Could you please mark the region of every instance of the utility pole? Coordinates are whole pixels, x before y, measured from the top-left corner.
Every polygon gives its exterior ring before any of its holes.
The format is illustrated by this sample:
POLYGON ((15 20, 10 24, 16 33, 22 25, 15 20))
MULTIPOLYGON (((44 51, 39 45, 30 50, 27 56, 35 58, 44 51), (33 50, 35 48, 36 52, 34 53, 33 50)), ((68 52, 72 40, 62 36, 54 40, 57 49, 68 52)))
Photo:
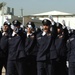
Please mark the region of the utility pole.
POLYGON ((22 21, 22 25, 24 25, 24 18, 23 13, 23 9, 21 9, 21 13, 22 21))
POLYGON ((23 9, 21 9, 21 15, 23 18, 23 9))

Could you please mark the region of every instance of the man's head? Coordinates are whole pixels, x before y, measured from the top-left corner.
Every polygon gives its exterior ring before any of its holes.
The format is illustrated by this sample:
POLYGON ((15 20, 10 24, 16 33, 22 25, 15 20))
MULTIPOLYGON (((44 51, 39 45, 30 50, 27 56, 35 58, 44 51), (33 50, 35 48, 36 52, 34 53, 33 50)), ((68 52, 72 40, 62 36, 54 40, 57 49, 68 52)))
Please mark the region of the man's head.
POLYGON ((34 31, 35 30, 35 26, 34 22, 29 22, 25 25, 27 25, 27 31, 30 32, 34 31))
POLYGON ((15 27, 19 28, 21 24, 18 20, 14 20, 12 23, 15 27))
POLYGON ((6 32, 7 32, 11 24, 11 23, 8 22, 4 22, 3 27, 3 31, 6 32))
POLYGON ((50 30, 51 23, 48 19, 44 19, 42 22, 43 26, 43 30, 47 32, 49 30, 50 30))
POLYGON ((62 29, 62 24, 58 23, 57 24, 57 33, 61 33, 62 29))

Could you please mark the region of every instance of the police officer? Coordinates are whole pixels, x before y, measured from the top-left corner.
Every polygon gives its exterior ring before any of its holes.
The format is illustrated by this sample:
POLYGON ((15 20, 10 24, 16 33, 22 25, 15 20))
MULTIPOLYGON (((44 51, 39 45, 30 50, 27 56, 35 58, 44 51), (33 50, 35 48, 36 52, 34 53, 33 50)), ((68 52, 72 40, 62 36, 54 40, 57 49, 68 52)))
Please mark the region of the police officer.
POLYGON ((75 30, 73 30, 73 34, 71 35, 67 41, 67 45, 68 51, 67 58, 69 62, 69 75, 75 75, 75 30))
POLYGON ((68 72, 67 71, 66 61, 67 53, 67 49, 66 44, 68 35, 67 37, 68 33, 68 31, 66 29, 68 28, 64 27, 64 30, 62 24, 58 23, 57 24, 57 34, 58 32, 56 39, 55 38, 55 43, 57 54, 57 60, 55 68, 56 68, 56 75, 67 75, 68 72))
POLYGON ((8 48, 7 46, 6 46, 9 34, 10 35, 12 31, 12 29, 10 27, 11 23, 10 23, 6 21, 7 22, 4 22, 2 30, 3 30, 2 34, 2 38, 1 35, 1 31, 0 34, 0 40, 1 38, 0 47, 1 47, 0 50, 0 57, 1 57, 0 61, 1 59, 0 64, 0 75, 1 75, 3 66, 4 66, 5 70, 7 66, 7 62, 8 50, 7 52, 8 48), (5 47, 5 48, 4 49, 4 47, 5 47))
POLYGON ((27 74, 28 75, 36 75, 37 74, 36 65, 36 56, 37 52, 36 43, 37 43, 36 39, 35 26, 34 22, 28 22, 27 25, 27 30, 25 44, 25 52, 27 56, 26 57, 26 62, 27 66, 26 64, 27 68, 26 66, 27 74))
POLYGON ((43 27, 43 32, 39 33, 37 36, 37 44, 38 48, 37 59, 37 75, 53 75, 52 62, 52 60, 55 60, 57 58, 56 51, 54 43, 54 38, 53 34, 55 33, 54 28, 55 28, 54 24, 53 26, 51 26, 51 22, 47 19, 45 19, 42 21, 43 27), (50 31, 50 27, 52 27, 53 31, 50 31))
MULTIPOLYGON (((25 75, 25 71, 23 67, 24 65, 23 64, 23 60, 25 57, 24 46, 24 42, 23 42, 25 37, 24 36, 24 35, 21 29, 20 28, 21 23, 17 20, 15 20, 12 22, 14 26, 13 31, 11 35, 12 36, 9 36, 6 42, 4 47, 2 48, 8 47, 8 56, 7 67, 7 71, 6 75, 25 75)), ((2 42, 1 44, 3 45, 2 42)), ((6 35, 7 35, 7 34, 6 33, 6 35)))

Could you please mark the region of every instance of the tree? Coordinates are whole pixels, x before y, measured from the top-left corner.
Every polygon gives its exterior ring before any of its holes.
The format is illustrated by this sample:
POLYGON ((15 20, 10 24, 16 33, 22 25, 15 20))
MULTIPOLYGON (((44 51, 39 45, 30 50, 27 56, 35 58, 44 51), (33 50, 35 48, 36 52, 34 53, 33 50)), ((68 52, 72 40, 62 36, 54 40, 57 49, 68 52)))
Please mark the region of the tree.
POLYGON ((1 11, 2 7, 6 5, 6 3, 5 2, 1 2, 0 5, 0 9, 1 11))

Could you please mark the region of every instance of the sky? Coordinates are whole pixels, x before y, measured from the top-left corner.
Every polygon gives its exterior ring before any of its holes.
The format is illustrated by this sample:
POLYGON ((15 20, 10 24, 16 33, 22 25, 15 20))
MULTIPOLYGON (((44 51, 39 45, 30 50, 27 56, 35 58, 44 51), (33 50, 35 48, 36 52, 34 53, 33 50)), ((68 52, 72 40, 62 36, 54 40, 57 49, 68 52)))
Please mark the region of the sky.
POLYGON ((15 9, 15 15, 21 15, 21 9, 23 9, 23 15, 28 15, 41 13, 45 12, 54 11, 54 10, 59 11, 70 13, 75 13, 75 0, 0 0, 0 2, 6 2, 6 6, 11 7, 15 9))

